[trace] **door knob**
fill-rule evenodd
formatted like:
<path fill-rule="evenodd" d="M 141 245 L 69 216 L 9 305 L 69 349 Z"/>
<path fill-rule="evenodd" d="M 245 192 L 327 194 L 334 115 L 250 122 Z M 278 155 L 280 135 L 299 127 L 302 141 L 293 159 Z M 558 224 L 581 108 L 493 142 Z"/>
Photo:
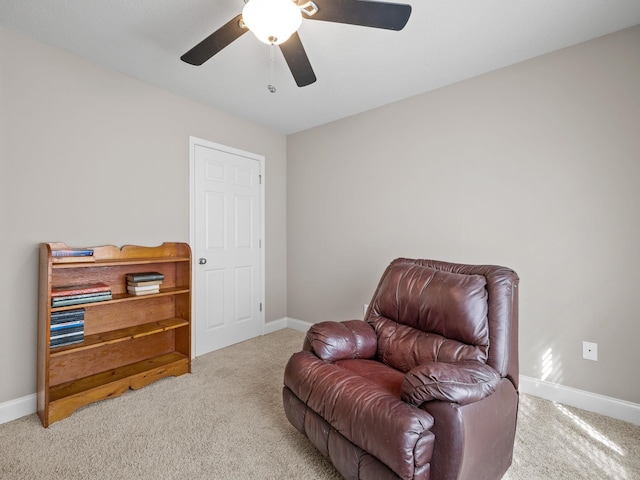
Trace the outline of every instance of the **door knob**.
<path fill-rule="evenodd" d="M 207 262 L 206 258 L 199 258 L 199 264 L 202 265 L 206 264 Z"/>

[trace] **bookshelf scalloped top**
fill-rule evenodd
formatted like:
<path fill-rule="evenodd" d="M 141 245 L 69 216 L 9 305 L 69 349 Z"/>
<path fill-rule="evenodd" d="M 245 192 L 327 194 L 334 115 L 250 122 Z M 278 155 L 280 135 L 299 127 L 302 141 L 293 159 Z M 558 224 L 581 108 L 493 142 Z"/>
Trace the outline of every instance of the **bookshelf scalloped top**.
<path fill-rule="evenodd" d="M 183 256 L 187 261 L 190 256 L 190 249 L 187 243 L 169 242 L 165 242 L 158 246 L 146 247 L 148 246 L 126 245 L 120 247 L 113 245 L 106 245 L 94 247 L 83 247 L 80 249 L 93 249 L 93 255 L 89 257 L 52 257 L 52 250 L 73 249 L 77 249 L 80 247 L 72 247 L 62 242 L 51 242 L 46 244 L 48 251 L 48 257 L 52 259 L 52 263 L 84 262 L 88 263 L 116 261 L 133 261 L 137 260 L 144 261 L 166 258 L 171 261 L 175 261 Z"/>

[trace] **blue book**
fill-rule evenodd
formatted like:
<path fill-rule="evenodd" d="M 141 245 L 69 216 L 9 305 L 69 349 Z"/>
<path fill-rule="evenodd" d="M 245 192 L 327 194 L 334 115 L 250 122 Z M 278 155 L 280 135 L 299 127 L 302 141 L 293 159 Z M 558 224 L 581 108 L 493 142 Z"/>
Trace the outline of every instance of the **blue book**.
<path fill-rule="evenodd" d="M 51 325 L 50 330 L 53 336 L 54 332 L 59 332 L 64 331 L 71 328 L 79 327 L 83 328 L 84 324 L 84 320 L 76 320 L 78 321 L 74 321 L 62 323 Z"/>
<path fill-rule="evenodd" d="M 66 328 L 54 331 L 51 331 L 50 339 L 54 340 L 53 339 L 65 337 L 78 333 L 84 333 L 84 324 L 74 327 Z"/>
<path fill-rule="evenodd" d="M 78 309 L 68 310 L 65 311 L 51 312 L 50 321 L 51 325 L 73 321 L 79 321 L 84 319 L 85 310 L 82 308 Z"/>
<path fill-rule="evenodd" d="M 76 343 L 83 342 L 84 340 L 84 333 L 79 333 L 77 334 L 73 334 L 69 336 L 61 337 L 55 339 L 51 339 L 50 343 L 50 347 L 54 347 L 63 346 Z"/>
<path fill-rule="evenodd" d="M 93 249 L 76 249 L 70 248 L 68 249 L 53 249 L 51 253 L 53 257 L 73 257 L 92 256 L 94 252 Z"/>
<path fill-rule="evenodd" d="M 98 292 L 88 293 L 76 294 L 52 297 L 52 303 L 54 303 L 65 300 L 89 298 L 112 295 L 110 290 L 103 292 Z"/>
<path fill-rule="evenodd" d="M 98 294 L 92 295 L 88 297 L 68 299 L 61 297 L 59 299 L 55 298 L 52 298 L 52 307 L 57 307 L 74 305 L 87 303 L 98 302 L 112 299 L 112 294 L 109 292 L 105 294 Z"/>

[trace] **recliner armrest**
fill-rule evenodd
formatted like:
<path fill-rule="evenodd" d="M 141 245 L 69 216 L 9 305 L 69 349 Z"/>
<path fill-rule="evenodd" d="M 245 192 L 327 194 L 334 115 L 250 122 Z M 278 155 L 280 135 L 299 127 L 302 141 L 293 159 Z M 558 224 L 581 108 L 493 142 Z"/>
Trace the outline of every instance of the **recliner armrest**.
<path fill-rule="evenodd" d="M 494 392 L 501 378 L 499 374 L 492 368 L 484 363 L 473 361 L 467 361 L 458 363 L 432 362 L 419 365 L 408 372 L 403 379 L 401 398 L 408 403 L 418 406 L 427 401 L 438 400 L 457 403 L 463 405 L 475 402 L 488 396 Z"/>
<path fill-rule="evenodd" d="M 334 361 L 358 358 L 365 359 L 374 358 L 377 350 L 377 338 L 374 330 L 367 322 L 360 320 L 350 320 L 341 322 L 321 322 L 313 325 L 307 332 L 303 349 L 311 351 L 322 360 L 329 361 Z"/>

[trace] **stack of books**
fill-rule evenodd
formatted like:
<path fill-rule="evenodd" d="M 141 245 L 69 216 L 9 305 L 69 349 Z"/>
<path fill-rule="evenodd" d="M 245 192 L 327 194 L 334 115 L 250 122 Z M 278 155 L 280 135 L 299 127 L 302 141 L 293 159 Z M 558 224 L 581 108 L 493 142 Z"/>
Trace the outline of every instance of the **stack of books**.
<path fill-rule="evenodd" d="M 50 347 L 57 347 L 82 342 L 84 339 L 84 308 L 64 311 L 52 312 L 50 319 Z"/>
<path fill-rule="evenodd" d="M 52 288 L 51 299 L 51 307 L 59 307 L 110 300 L 112 299 L 112 292 L 110 287 L 103 283 L 95 283 L 93 284 L 75 285 L 55 287 Z"/>
<path fill-rule="evenodd" d="M 161 284 L 164 279 L 164 274 L 157 272 L 142 272 L 138 273 L 126 274 L 127 284 L 127 292 L 132 295 L 145 295 L 159 293 Z"/>

